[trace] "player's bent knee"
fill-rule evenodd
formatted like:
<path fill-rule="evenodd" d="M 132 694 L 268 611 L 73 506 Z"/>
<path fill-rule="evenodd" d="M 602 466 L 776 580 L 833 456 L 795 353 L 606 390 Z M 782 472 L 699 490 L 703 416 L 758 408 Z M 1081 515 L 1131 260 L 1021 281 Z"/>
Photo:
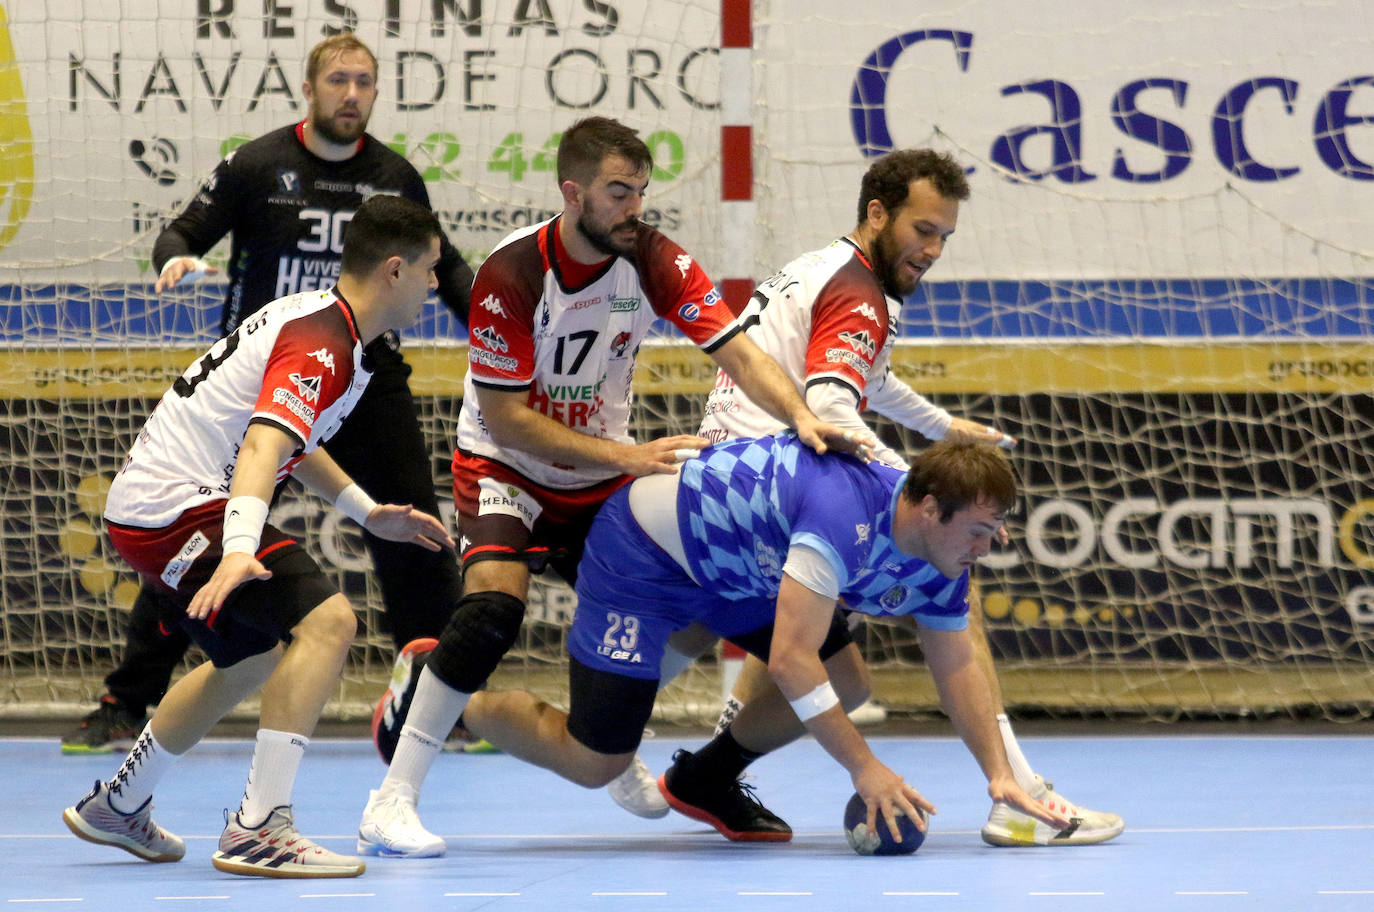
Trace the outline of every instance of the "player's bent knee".
<path fill-rule="evenodd" d="M 523 601 L 509 594 L 497 591 L 468 593 L 461 600 L 439 639 L 439 644 L 429 658 L 428 667 L 446 684 L 464 693 L 473 693 L 480 689 L 516 640 L 523 621 L 525 606 Z"/>
<path fill-rule="evenodd" d="M 610 755 L 597 753 L 573 741 L 574 749 L 570 752 L 575 762 L 570 764 L 573 775 L 569 777 L 574 783 L 590 789 L 598 789 L 607 786 L 628 768 L 633 758 L 634 753 Z"/>
<path fill-rule="evenodd" d="M 330 643 L 345 649 L 353 642 L 357 631 L 357 619 L 350 602 L 343 595 L 336 595 L 319 604 L 308 613 L 293 633 L 298 637 L 303 636 Z"/>

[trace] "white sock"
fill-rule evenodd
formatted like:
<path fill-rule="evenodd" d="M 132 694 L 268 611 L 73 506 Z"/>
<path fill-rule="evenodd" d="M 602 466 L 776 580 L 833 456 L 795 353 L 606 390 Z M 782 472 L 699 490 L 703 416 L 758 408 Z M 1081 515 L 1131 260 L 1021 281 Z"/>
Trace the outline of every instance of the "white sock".
<path fill-rule="evenodd" d="M 277 806 L 290 805 L 294 781 L 309 740 L 305 735 L 259 728 L 249 775 L 239 810 L 240 822 L 249 827 L 262 824 Z"/>
<path fill-rule="evenodd" d="M 127 814 L 135 811 L 150 798 L 157 784 L 165 773 L 176 761 L 180 755 L 170 753 L 158 743 L 152 732 L 150 720 L 117 772 L 106 784 L 109 794 L 110 805 L 117 811 Z"/>
<path fill-rule="evenodd" d="M 407 785 L 418 793 L 447 736 L 457 722 L 468 702 L 470 695 L 453 689 L 443 682 L 426 666 L 421 672 L 414 698 L 381 790 L 385 791 L 397 784 Z"/>
<path fill-rule="evenodd" d="M 1018 743 L 1007 714 L 1003 713 L 997 715 L 999 729 L 1006 753 L 1016 781 L 1022 788 L 1028 791 L 1032 788 L 1035 778 L 1035 774 L 1023 753 Z"/>

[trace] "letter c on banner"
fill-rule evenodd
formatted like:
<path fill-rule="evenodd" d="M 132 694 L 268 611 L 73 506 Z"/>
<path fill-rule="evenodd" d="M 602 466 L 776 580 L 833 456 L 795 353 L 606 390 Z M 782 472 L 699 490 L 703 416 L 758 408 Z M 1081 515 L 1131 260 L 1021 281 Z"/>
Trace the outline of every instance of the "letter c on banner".
<path fill-rule="evenodd" d="M 851 124 L 856 142 L 865 158 L 879 157 L 895 148 L 887 125 L 886 98 L 887 83 L 892 68 L 899 57 L 911 45 L 928 40 L 944 40 L 953 43 L 960 71 L 967 72 L 973 33 L 944 29 L 926 29 L 900 34 L 883 43 L 868 56 L 858 70 L 851 88 Z"/>

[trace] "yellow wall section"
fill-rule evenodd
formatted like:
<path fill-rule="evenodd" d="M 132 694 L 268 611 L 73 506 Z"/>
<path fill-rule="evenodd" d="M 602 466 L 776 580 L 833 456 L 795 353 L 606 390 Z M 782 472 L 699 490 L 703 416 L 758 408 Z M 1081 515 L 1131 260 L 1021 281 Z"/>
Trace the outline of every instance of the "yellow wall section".
<path fill-rule="evenodd" d="M 1374 387 L 1374 343 L 1282 343 L 1208 344 L 1070 344 L 900 345 L 893 358 L 894 370 L 920 393 L 986 393 L 994 395 L 1128 393 L 1231 393 L 1258 392 L 1368 394 Z M 13 350 L 0 360 L 0 398 L 20 399 L 157 397 L 201 353 L 199 349 Z M 706 394 L 714 380 L 714 365 L 700 351 L 680 345 L 645 345 L 640 354 L 635 389 L 642 394 Z M 467 363 L 465 347 L 441 348 L 426 346 L 406 350 L 414 371 L 410 386 L 417 395 L 454 395 L 460 393 Z"/>

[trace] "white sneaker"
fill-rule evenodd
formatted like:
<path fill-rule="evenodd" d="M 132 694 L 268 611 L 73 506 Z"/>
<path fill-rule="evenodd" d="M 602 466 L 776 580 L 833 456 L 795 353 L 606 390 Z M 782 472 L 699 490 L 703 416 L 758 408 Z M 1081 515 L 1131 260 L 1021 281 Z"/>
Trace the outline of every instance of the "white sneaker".
<path fill-rule="evenodd" d="M 1071 825 L 1063 830 L 1058 830 L 1001 802 L 995 803 L 981 834 L 986 843 L 998 846 L 1068 846 L 1101 843 L 1114 838 L 1124 832 L 1124 821 L 1118 815 L 1077 807 L 1055 791 L 1052 784 L 1036 773 L 1033 786 L 1029 791 L 1032 797 L 1050 809 L 1063 814 L 1071 819 Z"/>
<path fill-rule="evenodd" d="M 855 726 L 865 726 L 881 724 L 887 720 L 887 710 L 875 700 L 870 698 L 847 715 Z"/>
<path fill-rule="evenodd" d="M 322 847 L 300 834 L 294 826 L 292 808 L 284 805 L 274 809 L 263 823 L 255 827 L 246 826 L 238 812 L 226 815 L 226 826 L 219 840 L 218 849 L 212 856 L 212 865 L 222 872 L 240 875 L 279 878 L 324 878 L 357 877 L 365 871 L 365 864 L 357 858 L 338 854 Z"/>
<path fill-rule="evenodd" d="M 619 806 L 637 816 L 650 819 L 662 818 L 669 813 L 669 806 L 659 790 L 656 779 L 636 753 L 627 769 L 607 786 L 608 794 Z"/>
<path fill-rule="evenodd" d="M 419 794 L 409 785 L 396 783 L 383 790 L 371 790 L 360 824 L 356 850 L 360 855 L 402 858 L 442 857 L 447 852 L 444 839 L 427 831 L 422 824 L 416 809 Z"/>

